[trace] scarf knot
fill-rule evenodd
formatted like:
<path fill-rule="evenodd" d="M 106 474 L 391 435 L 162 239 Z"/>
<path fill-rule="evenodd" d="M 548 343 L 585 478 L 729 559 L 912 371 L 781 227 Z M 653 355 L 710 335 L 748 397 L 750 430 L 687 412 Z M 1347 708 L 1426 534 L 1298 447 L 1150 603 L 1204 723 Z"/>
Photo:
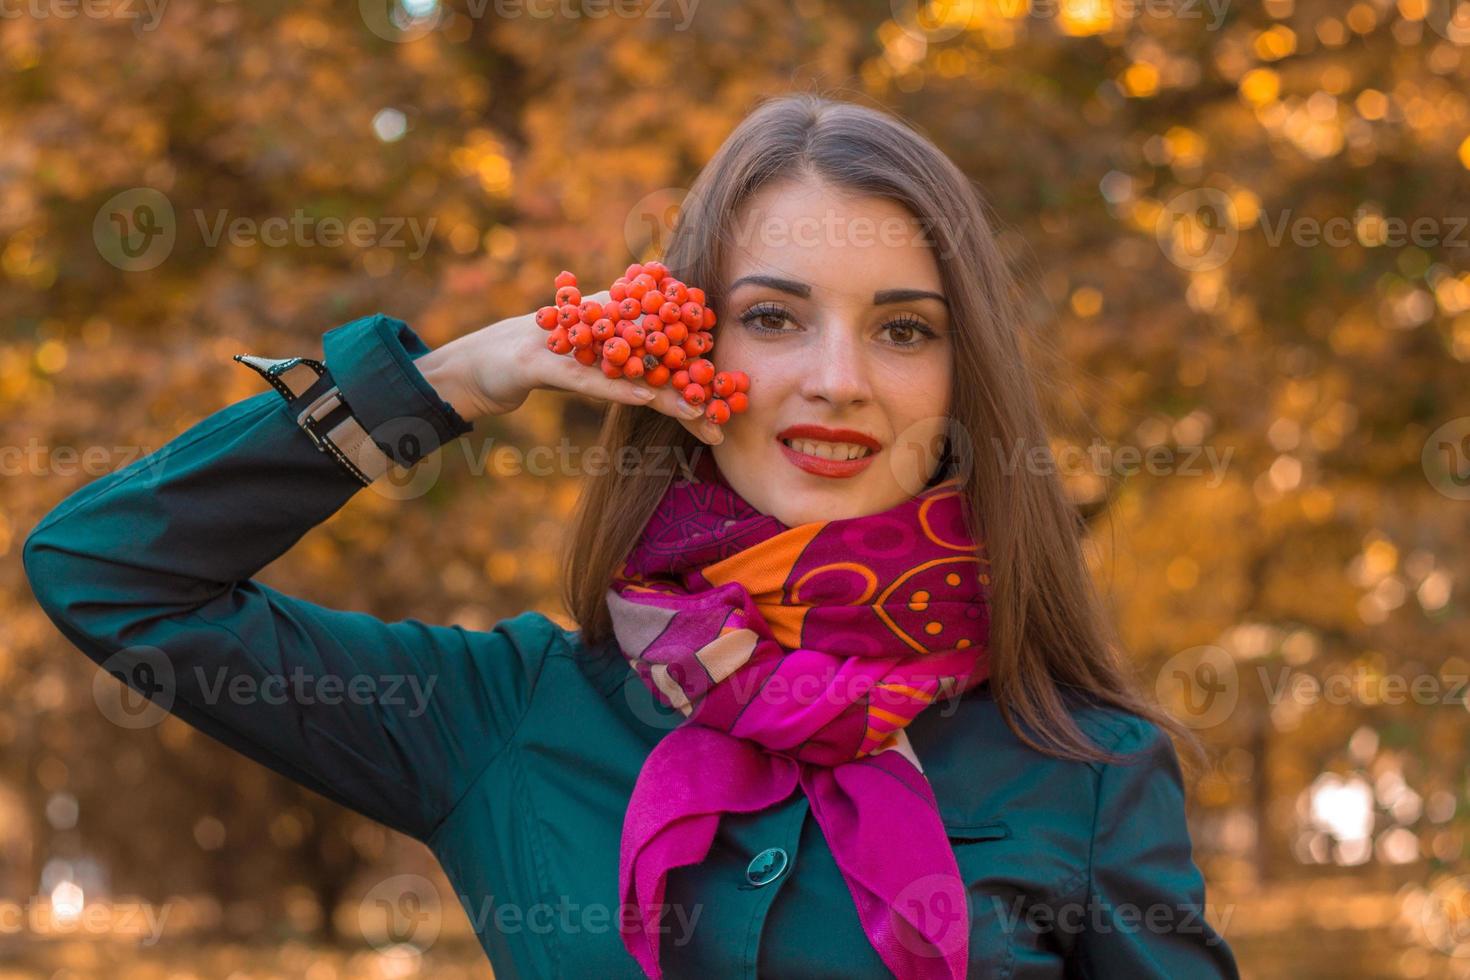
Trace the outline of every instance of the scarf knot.
<path fill-rule="evenodd" d="M 989 565 L 969 529 L 958 479 L 946 479 L 883 513 L 789 526 L 750 507 L 706 458 L 694 479 L 672 483 L 607 593 L 614 634 L 629 665 L 660 702 L 685 716 L 654 748 L 639 773 L 624 820 L 619 875 L 620 900 L 640 910 L 620 923 L 624 944 L 649 976 L 660 979 L 658 918 L 669 870 L 705 859 L 723 813 L 756 811 L 777 804 L 801 786 L 852 897 L 864 932 L 885 964 L 900 978 L 964 977 L 968 955 L 969 902 L 932 791 L 904 728 L 926 707 L 975 687 L 988 677 Z"/>

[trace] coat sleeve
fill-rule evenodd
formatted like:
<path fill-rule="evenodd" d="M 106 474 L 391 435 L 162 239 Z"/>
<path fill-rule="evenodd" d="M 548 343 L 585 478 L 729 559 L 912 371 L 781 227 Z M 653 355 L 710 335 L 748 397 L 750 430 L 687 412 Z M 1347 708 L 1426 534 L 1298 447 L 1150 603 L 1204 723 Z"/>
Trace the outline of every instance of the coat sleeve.
<path fill-rule="evenodd" d="M 1103 766 L 1092 846 L 1090 886 L 1068 975 L 1090 978 L 1230 978 L 1240 978 L 1232 950 L 1205 917 L 1205 881 L 1192 856 L 1192 844 L 1185 816 L 1185 794 L 1175 746 L 1164 731 L 1147 720 L 1131 718 L 1132 724 L 1113 751 L 1136 754 L 1135 759 Z"/>
<path fill-rule="evenodd" d="M 256 582 L 252 577 L 371 482 L 335 452 L 326 452 L 298 421 L 301 412 L 334 386 L 346 396 L 345 409 L 397 461 L 417 460 L 471 429 L 411 362 L 429 350 L 406 324 L 378 314 L 326 332 L 321 376 L 295 396 L 282 383 L 210 414 L 154 452 L 71 492 L 32 529 L 23 546 L 23 565 L 38 603 L 68 640 L 147 701 L 100 676 L 93 688 L 102 710 L 124 728 L 156 723 L 166 711 L 306 787 L 410 836 L 426 839 L 497 752 L 507 744 L 524 714 L 546 650 L 563 632 L 544 616 L 527 612 L 480 632 L 408 619 L 387 623 L 367 614 L 324 607 Z"/>

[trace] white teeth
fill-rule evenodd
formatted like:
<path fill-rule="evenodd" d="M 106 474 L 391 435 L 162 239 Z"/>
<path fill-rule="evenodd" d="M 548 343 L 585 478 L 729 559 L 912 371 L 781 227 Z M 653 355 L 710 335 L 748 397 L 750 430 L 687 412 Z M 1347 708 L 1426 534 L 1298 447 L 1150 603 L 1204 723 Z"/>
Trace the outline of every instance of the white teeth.
<path fill-rule="evenodd" d="M 783 443 L 801 453 L 826 459 L 839 460 L 850 460 L 870 455 L 872 451 L 867 447 L 849 443 L 839 443 L 818 441 L 806 439 L 782 439 Z"/>

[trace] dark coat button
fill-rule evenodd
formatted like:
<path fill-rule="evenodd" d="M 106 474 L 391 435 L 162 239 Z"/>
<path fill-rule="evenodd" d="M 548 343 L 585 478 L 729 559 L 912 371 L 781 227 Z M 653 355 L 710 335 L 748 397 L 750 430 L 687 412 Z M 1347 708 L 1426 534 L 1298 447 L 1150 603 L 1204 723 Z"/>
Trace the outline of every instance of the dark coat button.
<path fill-rule="evenodd" d="M 749 882 L 756 886 L 764 886 L 778 879 L 787 868 L 789 861 L 787 852 L 781 847 L 773 847 L 760 852 L 747 866 L 746 875 Z"/>

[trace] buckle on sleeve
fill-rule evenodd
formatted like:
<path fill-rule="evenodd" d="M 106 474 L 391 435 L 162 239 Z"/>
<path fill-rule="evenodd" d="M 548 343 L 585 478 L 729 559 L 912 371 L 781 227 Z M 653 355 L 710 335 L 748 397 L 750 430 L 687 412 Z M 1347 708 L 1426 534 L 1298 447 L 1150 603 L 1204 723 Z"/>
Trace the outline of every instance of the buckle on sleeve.
<path fill-rule="evenodd" d="M 316 431 L 316 427 L 328 415 L 344 402 L 338 387 L 334 385 L 315 399 L 297 415 L 297 423 L 307 434 L 321 453 L 327 451 L 325 439 Z"/>

